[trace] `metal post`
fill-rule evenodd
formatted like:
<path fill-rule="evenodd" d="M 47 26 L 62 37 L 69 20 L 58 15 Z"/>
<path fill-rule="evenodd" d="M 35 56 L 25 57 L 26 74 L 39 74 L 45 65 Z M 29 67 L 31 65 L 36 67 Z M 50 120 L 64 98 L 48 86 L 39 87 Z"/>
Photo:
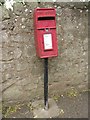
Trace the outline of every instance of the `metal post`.
<path fill-rule="evenodd" d="M 44 61 L 44 105 L 45 105 L 44 109 L 47 110 L 48 108 L 48 58 L 45 58 Z"/>

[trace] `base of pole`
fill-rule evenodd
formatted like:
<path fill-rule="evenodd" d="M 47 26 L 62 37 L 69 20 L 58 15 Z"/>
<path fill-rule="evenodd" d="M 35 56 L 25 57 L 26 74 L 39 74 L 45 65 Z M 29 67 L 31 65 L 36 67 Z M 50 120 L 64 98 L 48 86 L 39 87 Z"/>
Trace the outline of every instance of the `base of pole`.
<path fill-rule="evenodd" d="M 49 106 L 48 101 L 44 107 L 45 110 L 48 110 L 49 108 Z"/>
<path fill-rule="evenodd" d="M 56 103 L 53 99 L 49 99 L 49 107 L 46 111 L 46 109 L 44 109 L 44 105 L 43 100 L 39 100 L 32 103 L 33 111 L 34 118 L 57 118 L 59 115 L 59 109 Z"/>

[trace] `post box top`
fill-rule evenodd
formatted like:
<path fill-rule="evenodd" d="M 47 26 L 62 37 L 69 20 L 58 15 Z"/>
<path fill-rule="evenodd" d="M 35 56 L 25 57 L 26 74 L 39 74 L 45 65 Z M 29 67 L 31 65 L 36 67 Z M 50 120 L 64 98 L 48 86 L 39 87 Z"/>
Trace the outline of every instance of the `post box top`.
<path fill-rule="evenodd" d="M 55 8 L 36 8 L 34 12 L 35 16 L 38 17 L 51 16 L 55 16 L 56 14 L 56 12 Z"/>
<path fill-rule="evenodd" d="M 55 10 L 55 8 L 36 8 L 35 10 L 37 11 L 42 10 L 42 11 L 45 10 Z"/>

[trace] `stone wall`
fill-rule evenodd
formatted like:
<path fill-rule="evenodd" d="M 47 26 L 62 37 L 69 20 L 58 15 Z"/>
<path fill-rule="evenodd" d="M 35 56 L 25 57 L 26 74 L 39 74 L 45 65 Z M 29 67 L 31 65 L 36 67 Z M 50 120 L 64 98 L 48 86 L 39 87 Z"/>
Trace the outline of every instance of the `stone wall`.
<path fill-rule="evenodd" d="M 33 12 L 34 8 L 39 7 L 55 7 L 57 12 L 57 28 L 58 48 L 59 55 L 55 58 L 49 58 L 49 95 L 60 94 L 65 91 L 69 89 L 74 88 L 80 90 L 82 90 L 87 89 L 88 79 L 88 8 L 87 3 L 49 3 L 44 3 L 39 4 L 36 2 L 32 3 L 28 2 L 23 4 L 24 3 L 18 2 L 20 3 L 15 3 L 13 7 L 13 11 L 9 10 L 7 10 L 3 5 L 2 8 L 2 23 L 0 23 L 2 27 L 2 30 L 0 30 L 0 38 L 2 38 L 2 45 L 0 45 L 0 52 L 2 49 L 2 66 L 0 70 L 0 76 L 2 73 L 2 80 L 0 84 L 2 83 L 3 99 L 4 102 L 9 101 L 21 101 L 28 100 L 32 99 L 36 97 L 42 97 L 43 95 L 43 59 L 39 59 L 36 55 L 34 43 L 34 38 L 33 17 Z"/>

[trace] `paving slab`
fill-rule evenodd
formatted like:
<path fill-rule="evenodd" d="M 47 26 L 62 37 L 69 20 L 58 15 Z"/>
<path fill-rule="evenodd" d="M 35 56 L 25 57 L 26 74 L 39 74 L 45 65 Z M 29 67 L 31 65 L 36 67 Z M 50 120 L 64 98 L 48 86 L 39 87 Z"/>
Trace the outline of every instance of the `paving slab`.
<path fill-rule="evenodd" d="M 56 118 L 59 114 L 59 109 L 56 103 L 53 99 L 49 99 L 48 102 L 49 100 L 49 106 L 48 110 L 45 110 L 44 107 L 44 100 L 39 100 L 32 103 L 33 108 L 33 112 L 34 118 Z"/>

